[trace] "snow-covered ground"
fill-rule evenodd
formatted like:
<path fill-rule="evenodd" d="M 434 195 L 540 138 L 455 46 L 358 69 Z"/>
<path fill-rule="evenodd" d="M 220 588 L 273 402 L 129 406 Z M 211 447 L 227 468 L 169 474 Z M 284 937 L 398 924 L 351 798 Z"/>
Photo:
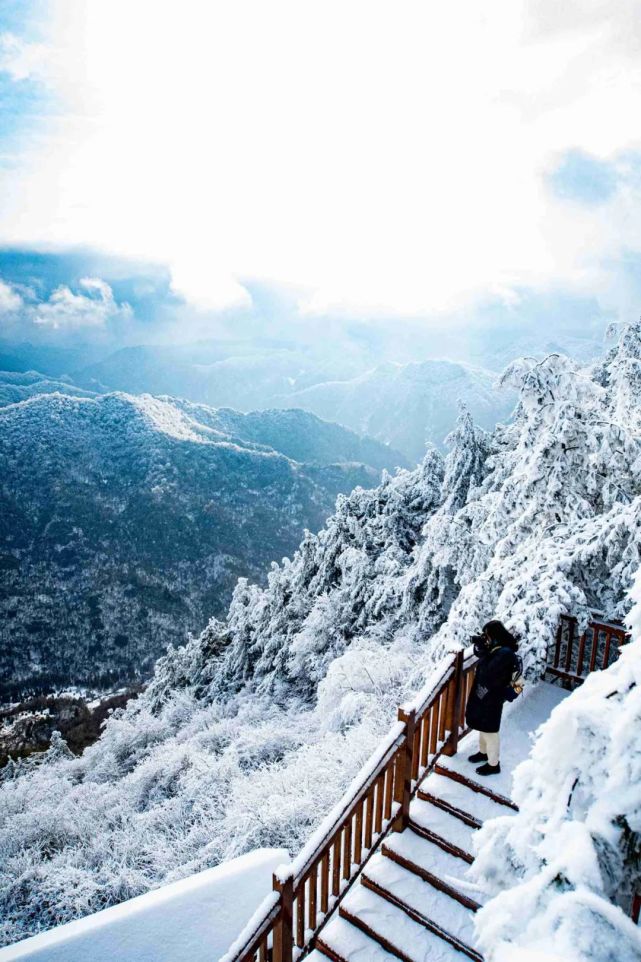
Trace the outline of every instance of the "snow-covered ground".
<path fill-rule="evenodd" d="M 288 859 L 288 851 L 281 849 L 259 849 L 215 868 L 209 869 L 81 919 L 70 922 L 0 950 L 0 962 L 89 962 L 211 962 L 220 958 L 270 890 L 272 874 L 277 866 Z"/>
<path fill-rule="evenodd" d="M 528 755 L 534 735 L 539 726 L 547 720 L 552 711 L 569 693 L 556 685 L 544 683 L 526 685 L 523 695 L 514 702 L 505 706 L 501 728 L 501 747 L 500 751 L 501 773 L 489 779 L 488 786 L 492 791 L 509 798 L 512 794 L 512 777 L 515 769 Z M 442 766 L 466 776 L 475 778 L 474 769 L 467 760 L 468 756 L 478 750 L 478 737 L 476 732 L 472 732 L 460 742 L 457 755 L 441 759 Z"/>

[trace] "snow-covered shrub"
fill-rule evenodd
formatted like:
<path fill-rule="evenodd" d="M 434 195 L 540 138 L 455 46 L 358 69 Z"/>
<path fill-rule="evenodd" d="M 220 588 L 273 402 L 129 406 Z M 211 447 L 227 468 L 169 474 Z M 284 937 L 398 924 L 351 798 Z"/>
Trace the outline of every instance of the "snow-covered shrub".
<path fill-rule="evenodd" d="M 541 728 L 529 759 L 516 769 L 513 796 L 521 809 L 516 816 L 488 821 L 476 838 L 477 856 L 472 871 L 474 879 L 496 895 L 477 916 L 479 939 L 489 961 L 508 946 L 521 946 L 572 962 L 632 962 L 641 958 L 641 930 L 628 918 L 633 897 L 641 888 L 641 606 L 641 569 L 631 596 L 635 602 L 630 619 L 634 639 L 609 670 L 592 674 L 583 685 L 555 709 L 549 719 Z"/>

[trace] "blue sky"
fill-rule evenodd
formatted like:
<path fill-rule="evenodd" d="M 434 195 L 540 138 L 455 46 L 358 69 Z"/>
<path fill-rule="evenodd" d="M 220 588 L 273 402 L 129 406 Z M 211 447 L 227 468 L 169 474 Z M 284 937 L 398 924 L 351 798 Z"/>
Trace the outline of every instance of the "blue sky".
<path fill-rule="evenodd" d="M 0 10 L 0 66 L 5 68 L 0 70 L 0 148 L 3 164 L 15 159 L 21 145 L 39 126 L 48 113 L 54 109 L 54 104 L 50 93 L 40 78 L 34 74 L 21 77 L 16 47 L 26 45 L 37 45 L 41 43 L 46 15 L 46 5 L 40 0 L 3 0 Z"/>
<path fill-rule="evenodd" d="M 639 314 L 641 141 L 629 120 L 641 111 L 641 31 L 630 3 L 607 5 L 499 0 L 491 9 L 463 0 L 442 9 L 404 0 L 392 11 L 386 3 L 239 0 L 234 4 L 109 0 L 7 0 L 0 12 L 0 336 L 61 341 L 197 338 L 234 329 L 309 341 L 328 319 L 376 345 L 382 329 L 433 332 L 455 329 L 460 338 L 501 327 L 586 327 Z"/>

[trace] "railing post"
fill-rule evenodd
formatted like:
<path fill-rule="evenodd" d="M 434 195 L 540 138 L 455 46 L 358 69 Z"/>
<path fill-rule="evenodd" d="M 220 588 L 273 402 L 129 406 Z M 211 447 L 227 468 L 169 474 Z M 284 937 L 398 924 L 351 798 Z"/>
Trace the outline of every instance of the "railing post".
<path fill-rule="evenodd" d="M 564 669 L 566 673 L 570 672 L 572 664 L 572 660 L 577 623 L 577 619 L 573 616 L 568 616 L 568 622 L 567 645 L 565 654 Z M 572 686 L 570 679 L 565 678 L 562 683 L 565 689 L 571 690 Z"/>
<path fill-rule="evenodd" d="M 394 801 L 399 803 L 401 807 L 393 827 L 394 831 L 401 832 L 408 826 L 411 795 L 412 766 L 416 717 L 415 709 L 408 712 L 399 707 L 398 714 L 398 720 L 404 722 L 406 727 L 404 744 L 398 753 L 394 782 Z"/>
<path fill-rule="evenodd" d="M 454 673 L 450 686 L 448 694 L 446 716 L 446 729 L 451 732 L 443 749 L 443 755 L 450 756 L 457 754 L 459 735 L 459 721 L 461 714 L 461 702 L 463 695 L 463 668 L 464 652 L 461 648 L 456 654 L 455 658 Z"/>
<path fill-rule="evenodd" d="M 562 639 L 563 635 L 563 616 L 560 615 L 556 633 L 554 655 L 552 667 L 558 668 L 560 663 Z M 549 651 L 548 653 L 547 663 L 549 664 Z"/>
<path fill-rule="evenodd" d="M 273 889 L 280 893 L 280 912 L 274 923 L 273 936 L 273 962 L 292 962 L 293 944 L 293 879 L 291 875 L 284 881 L 273 875 Z"/>
<path fill-rule="evenodd" d="M 641 912 L 641 893 L 638 892 L 633 895 L 631 910 L 631 917 L 633 922 L 638 926 L 640 918 Z"/>

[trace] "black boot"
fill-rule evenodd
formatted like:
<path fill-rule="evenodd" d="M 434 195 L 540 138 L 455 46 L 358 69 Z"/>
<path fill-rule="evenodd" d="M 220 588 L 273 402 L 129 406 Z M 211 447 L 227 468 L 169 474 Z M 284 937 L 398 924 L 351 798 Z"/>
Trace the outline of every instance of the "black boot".
<path fill-rule="evenodd" d="M 476 753 L 468 757 L 468 761 L 474 763 L 482 762 L 487 761 L 488 757 L 487 754 L 477 751 Z"/>
<path fill-rule="evenodd" d="M 501 770 L 499 762 L 497 765 L 492 765 L 487 763 L 476 769 L 477 774 L 484 776 L 499 774 Z"/>

